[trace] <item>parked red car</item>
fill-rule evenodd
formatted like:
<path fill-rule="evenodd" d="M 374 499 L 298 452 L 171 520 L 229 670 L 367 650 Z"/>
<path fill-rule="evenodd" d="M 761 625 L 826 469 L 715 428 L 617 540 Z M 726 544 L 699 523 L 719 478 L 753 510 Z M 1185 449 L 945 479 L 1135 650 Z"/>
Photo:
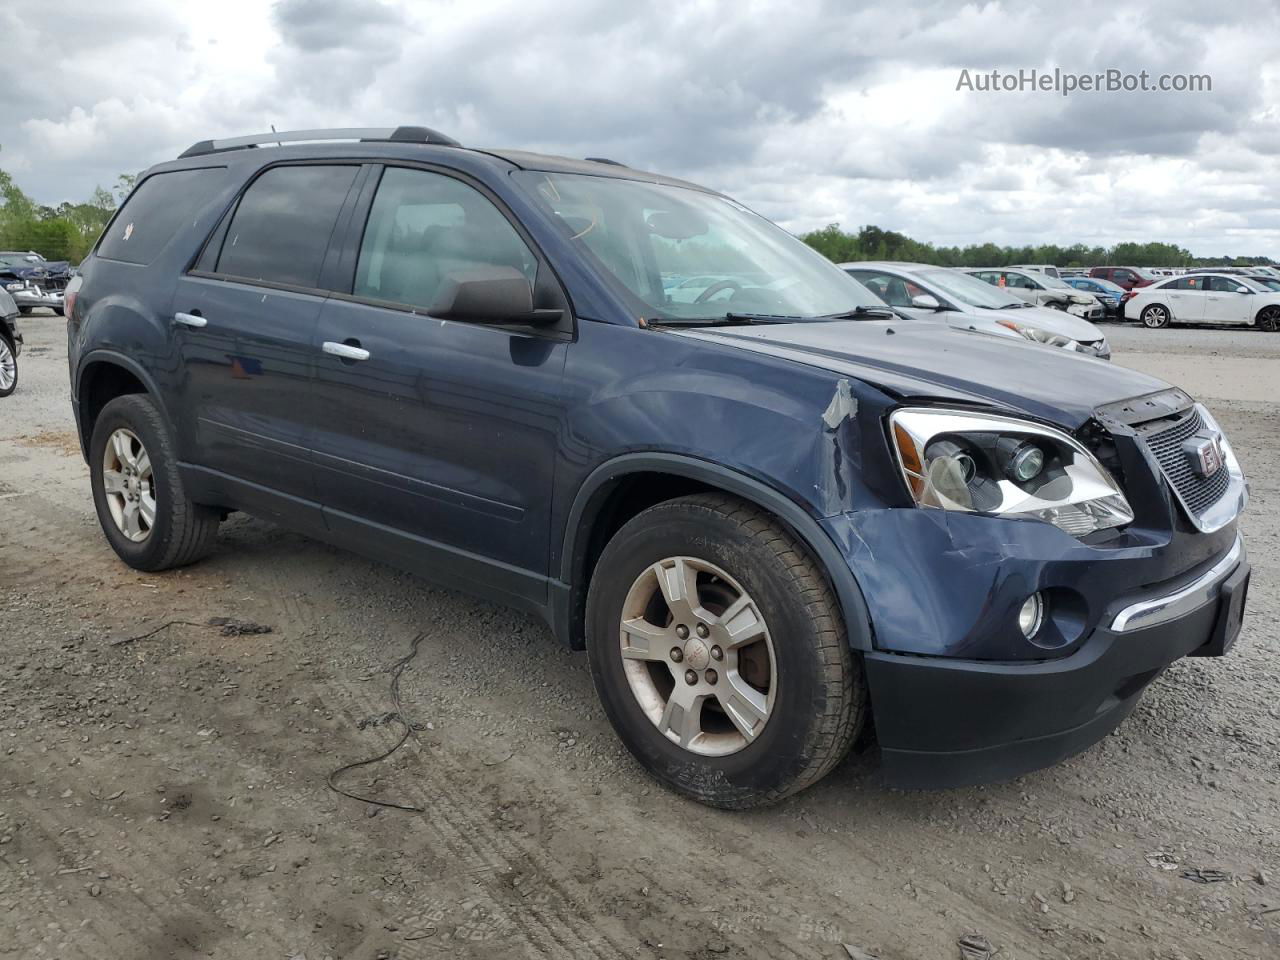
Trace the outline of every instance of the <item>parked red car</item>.
<path fill-rule="evenodd" d="M 1128 290 L 1149 285 L 1154 282 L 1157 278 L 1136 267 L 1109 266 L 1105 267 L 1094 267 L 1089 272 L 1090 277 L 1108 280 Z"/>

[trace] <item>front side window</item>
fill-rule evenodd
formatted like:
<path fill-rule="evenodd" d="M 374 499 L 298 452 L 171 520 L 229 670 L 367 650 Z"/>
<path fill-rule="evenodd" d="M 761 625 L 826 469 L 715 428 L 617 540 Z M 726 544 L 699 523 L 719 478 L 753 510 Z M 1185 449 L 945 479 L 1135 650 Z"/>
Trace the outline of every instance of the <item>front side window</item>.
<path fill-rule="evenodd" d="M 1250 285 L 1241 278 L 1233 277 L 1211 276 L 1206 279 L 1206 284 L 1205 289 L 1211 292 L 1234 292 L 1242 286 L 1249 290 Z"/>
<path fill-rule="evenodd" d="M 532 283 L 537 273 L 537 259 L 502 213 L 482 193 L 457 179 L 435 172 L 389 167 L 381 178 L 364 232 L 353 291 L 357 297 L 396 303 L 426 310 L 432 307 L 441 284 L 453 275 L 488 266 L 507 266 L 520 270 Z"/>
<path fill-rule="evenodd" d="M 732 200 L 696 189 L 606 176 L 520 171 L 513 175 L 589 262 L 604 274 L 642 317 L 657 319 L 721 319 L 730 313 L 756 313 L 798 319 L 819 319 L 865 307 L 883 309 L 883 304 L 849 275 L 795 237 Z"/>
<path fill-rule="evenodd" d="M 1025 275 L 1014 273 L 1008 273 L 1004 275 L 1006 286 L 1023 289 L 1038 289 L 1038 285 Z"/>
<path fill-rule="evenodd" d="M 355 166 L 302 165 L 270 168 L 253 182 L 242 197 L 227 230 L 216 267 L 218 273 L 240 278 L 305 287 L 317 287 L 326 251 L 339 214 L 359 169 Z"/>

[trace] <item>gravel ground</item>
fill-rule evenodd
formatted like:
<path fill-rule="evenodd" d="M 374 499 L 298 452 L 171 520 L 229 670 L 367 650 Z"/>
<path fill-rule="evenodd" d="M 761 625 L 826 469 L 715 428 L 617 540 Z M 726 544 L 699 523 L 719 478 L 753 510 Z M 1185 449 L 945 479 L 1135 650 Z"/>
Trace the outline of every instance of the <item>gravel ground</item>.
<path fill-rule="evenodd" d="M 985 937 L 1000 958 L 1256 958 L 1280 956 L 1280 589 L 1278 421 L 1262 391 L 1280 382 L 1280 338 L 1250 331 L 1108 328 L 1118 361 L 1171 379 L 1211 403 L 1244 459 L 1254 498 L 1242 523 L 1256 570 L 1245 632 L 1229 658 L 1174 664 L 1117 733 L 1073 760 L 1008 784 L 939 793 L 894 792 L 881 783 L 874 748 L 859 752 L 817 787 L 770 810 L 730 815 L 685 802 L 654 786 L 619 747 L 595 700 L 584 656 L 567 652 L 538 623 L 244 517 L 230 520 L 211 559 L 181 572 L 141 576 L 118 563 L 98 531 L 68 407 L 63 322 L 31 316 L 18 393 L 0 404 L 0 953 L 26 958 L 276 958 L 581 957 L 956 958 L 961 937 Z M 325 786 L 331 769 L 394 744 L 387 671 L 420 632 L 426 636 L 401 688 L 417 734 L 390 762 L 349 772 L 341 783 L 352 791 L 425 809 L 409 813 L 345 799 Z"/>

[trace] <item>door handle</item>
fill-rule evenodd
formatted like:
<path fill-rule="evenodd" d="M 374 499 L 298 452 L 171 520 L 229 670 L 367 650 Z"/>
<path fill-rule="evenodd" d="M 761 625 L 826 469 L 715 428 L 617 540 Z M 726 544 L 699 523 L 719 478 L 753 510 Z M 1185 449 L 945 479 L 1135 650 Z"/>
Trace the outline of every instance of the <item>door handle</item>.
<path fill-rule="evenodd" d="M 324 353 L 346 360 L 355 360 L 362 361 L 370 358 L 370 352 L 358 346 L 349 344 L 330 341 L 325 341 L 321 347 Z"/>
<path fill-rule="evenodd" d="M 174 313 L 173 319 L 175 323 L 194 328 L 204 328 L 207 324 L 207 319 L 201 316 L 193 314 L 181 312 Z"/>

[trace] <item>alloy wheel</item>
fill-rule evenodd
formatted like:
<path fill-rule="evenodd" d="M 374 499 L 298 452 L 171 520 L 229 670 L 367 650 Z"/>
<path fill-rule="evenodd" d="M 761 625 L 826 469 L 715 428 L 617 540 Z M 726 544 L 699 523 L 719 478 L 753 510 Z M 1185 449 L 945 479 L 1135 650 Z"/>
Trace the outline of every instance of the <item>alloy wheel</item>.
<path fill-rule="evenodd" d="M 1168 315 L 1166 310 L 1162 306 L 1154 305 L 1149 307 L 1142 313 L 1143 324 L 1149 328 L 1161 328 L 1167 325 L 1168 321 Z"/>
<path fill-rule="evenodd" d="M 110 435 L 104 451 L 102 477 L 104 494 L 111 516 L 119 530 L 133 542 L 143 542 L 150 536 L 156 520 L 156 504 L 154 478 L 150 457 L 136 434 L 125 428 L 119 428 Z"/>
<path fill-rule="evenodd" d="M 1280 308 L 1271 307 L 1264 310 L 1258 317 L 1258 324 L 1264 331 L 1271 332 L 1280 331 Z M 4 386 L 1 381 L 0 386 Z"/>
<path fill-rule="evenodd" d="M 754 599 L 725 571 L 709 561 L 686 556 L 666 558 L 645 569 L 634 581 L 623 605 L 619 634 L 625 677 L 643 712 L 665 737 L 690 752 L 703 756 L 725 756 L 745 748 L 761 734 L 771 715 L 778 683 L 772 636 Z"/>

